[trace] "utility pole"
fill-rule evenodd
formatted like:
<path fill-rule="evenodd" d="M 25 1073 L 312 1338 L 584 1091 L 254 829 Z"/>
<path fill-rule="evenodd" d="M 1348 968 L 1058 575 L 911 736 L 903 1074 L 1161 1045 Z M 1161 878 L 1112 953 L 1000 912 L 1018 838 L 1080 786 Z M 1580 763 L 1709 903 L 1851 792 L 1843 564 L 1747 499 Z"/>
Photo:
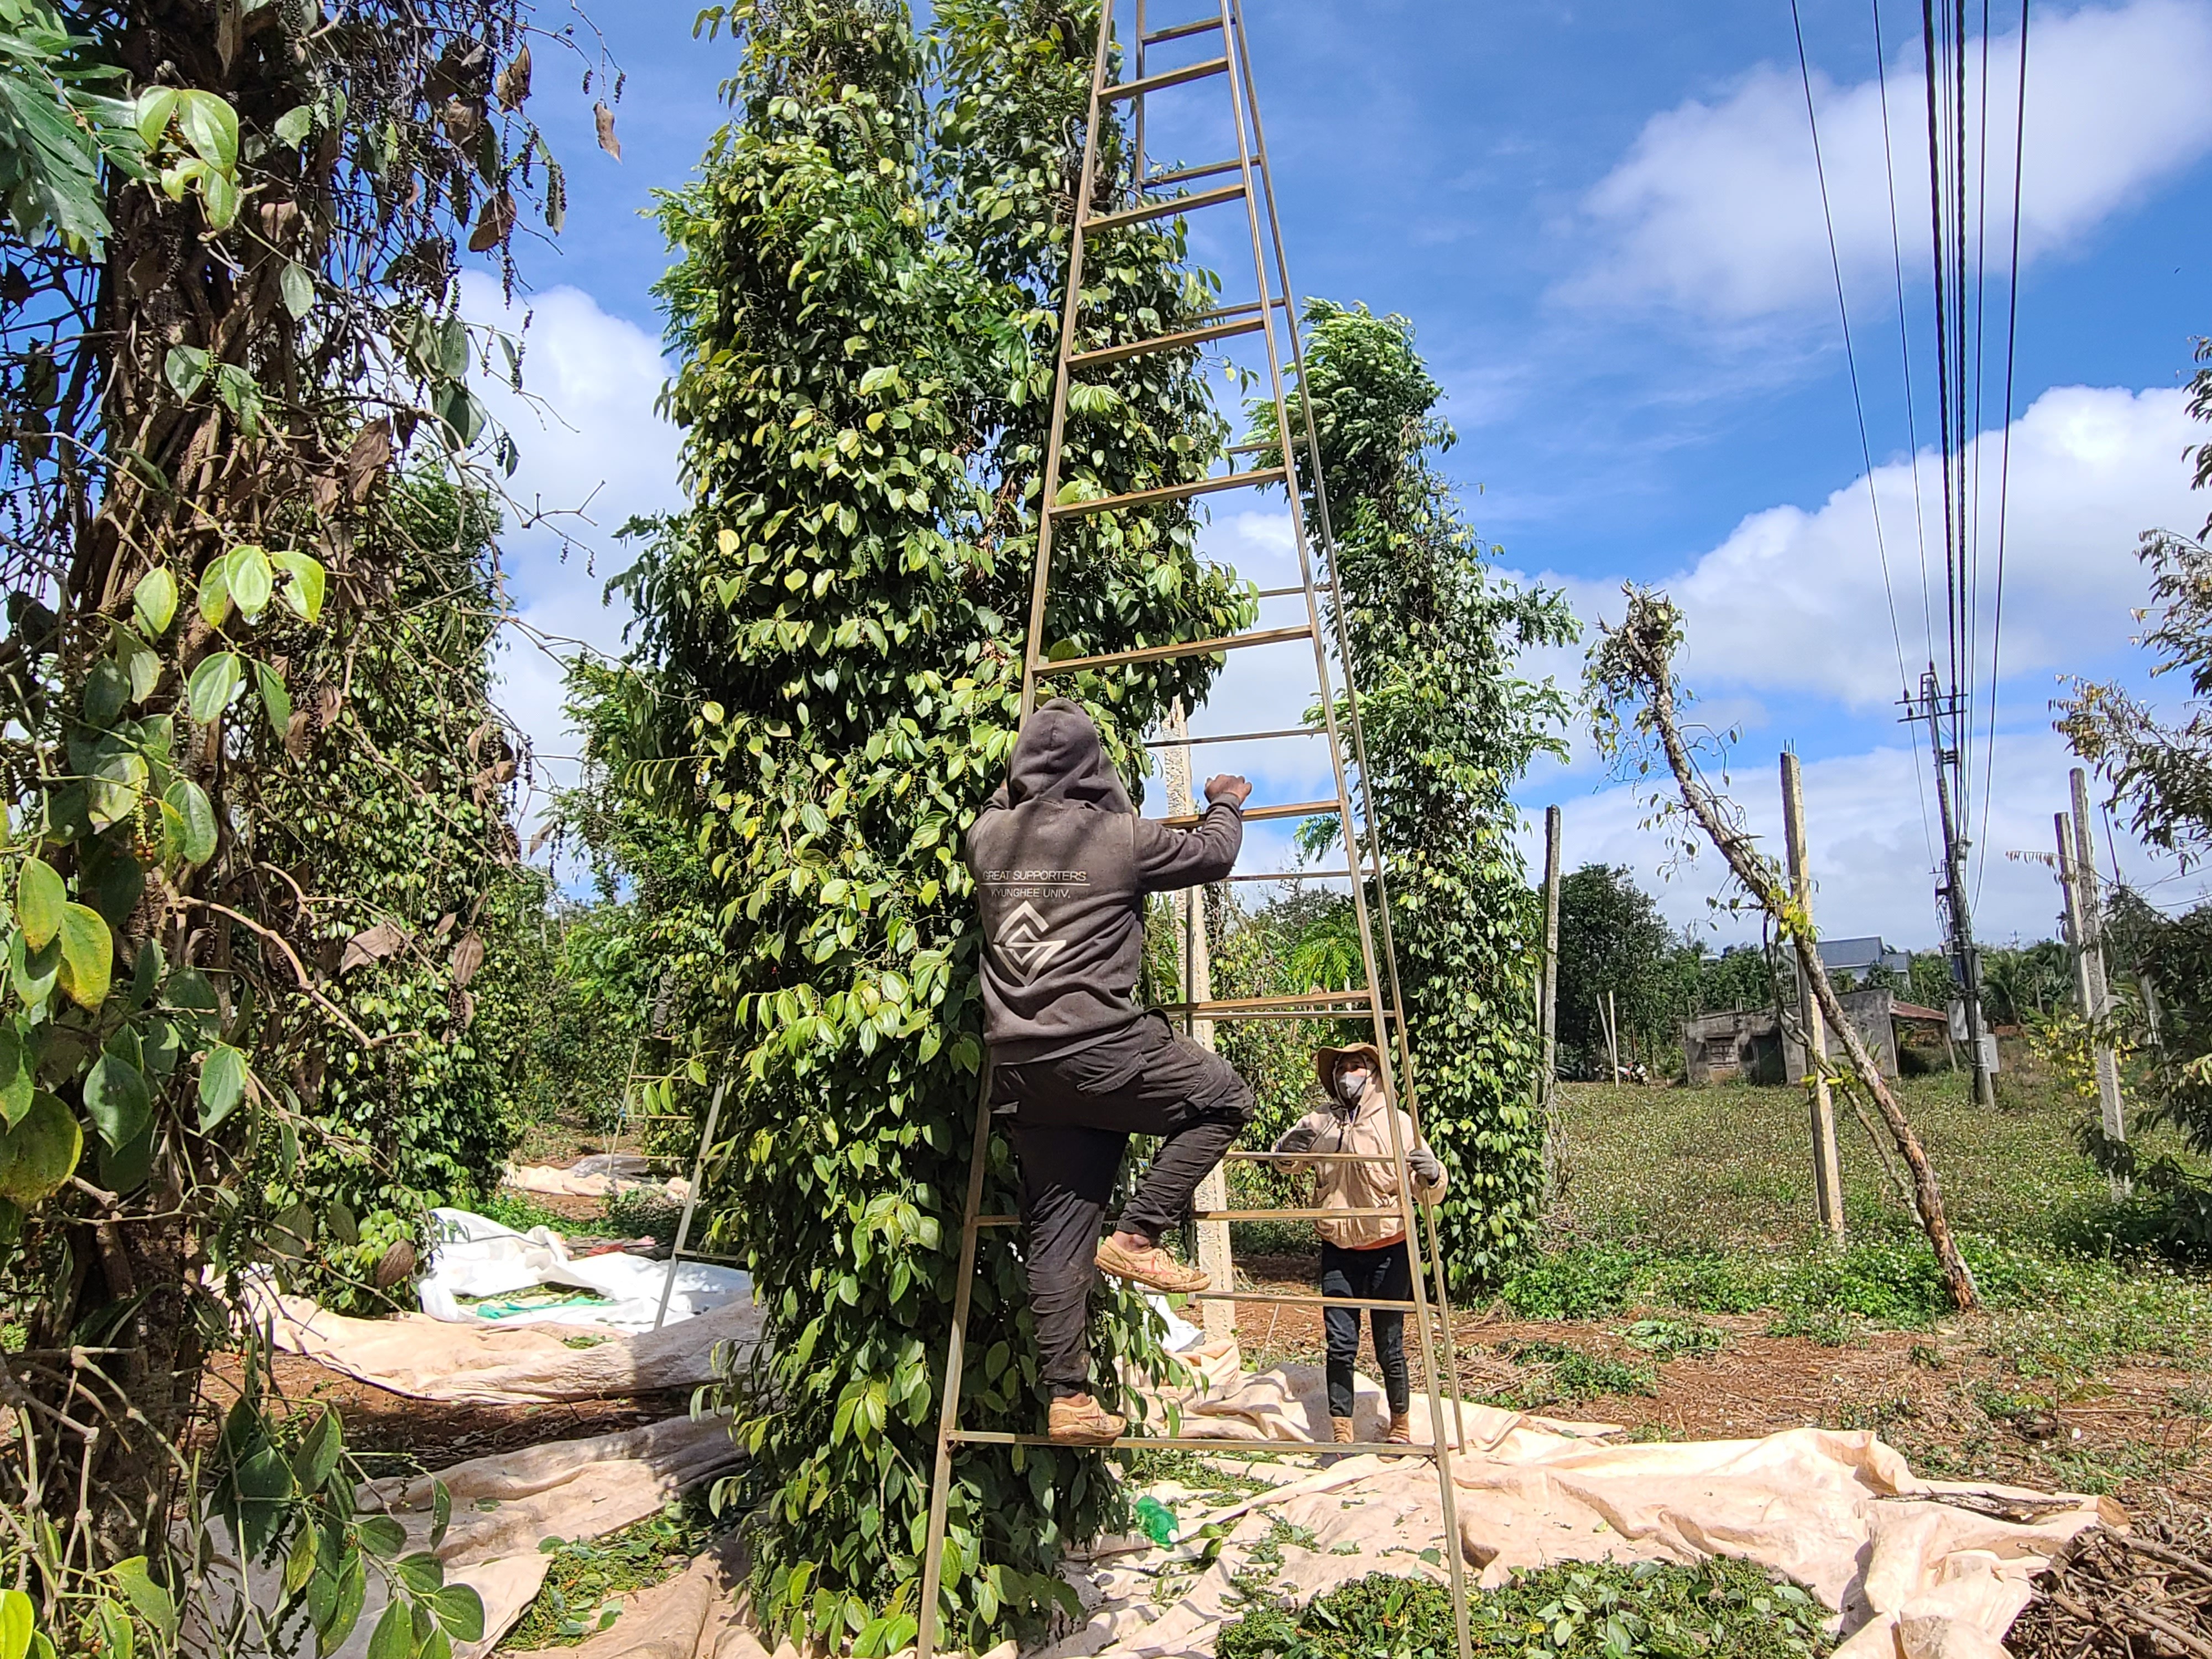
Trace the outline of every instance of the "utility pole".
<path fill-rule="evenodd" d="M 2112 1006 L 2102 949 L 2102 907 L 2091 830 L 2085 769 L 2076 767 L 2070 771 L 2072 845 L 2069 850 L 2064 817 L 2059 819 L 2063 878 L 2066 853 L 2072 852 L 2069 915 L 2075 952 L 2077 984 L 2084 1018 L 2091 1028 L 2102 1127 L 2106 1139 L 2124 1143 L 2127 1135 L 2116 1057 L 2110 1030 Z M 2115 1197 L 2126 1196 L 2127 1182 L 2114 1181 Z"/>
<path fill-rule="evenodd" d="M 1840 1242 L 1846 1232 L 1832 1101 L 1827 1072 L 1825 1022 L 1803 962 L 1797 962 L 1799 1018 L 1804 1031 L 1807 1079 L 1812 1084 L 1809 1098 L 1811 1136 L 1817 1210 L 1820 1225 L 1830 1240 Z M 1786 849 L 1793 902 L 1806 914 L 1808 938 L 1817 938 L 1811 923 L 1809 862 L 1804 824 L 1802 775 L 1798 756 L 1785 750 L 1780 758 Z"/>
<path fill-rule="evenodd" d="M 1171 900 L 1182 938 L 1182 997 L 1186 1005 L 1212 1000 L 1210 953 L 1200 890 L 1185 887 Z M 1218 1289 L 1234 1288 L 1229 1222 L 1208 1219 L 1197 1223 L 1198 1265 Z M 1185 743 L 1177 743 L 1160 751 L 1170 812 L 1188 816 L 1195 811 L 1192 750 Z M 1208 1300 L 1200 1304 L 1206 1339 L 1215 1340 L 1235 1334 L 1235 1304 L 1229 1301 Z M 1218 1163 L 1200 1182 L 1194 1196 L 1194 1208 L 1218 1211 L 1228 1208 L 1224 1164 Z M 1214 1022 L 1189 1016 L 1186 1031 L 1199 1045 L 1210 1050 L 1215 1048 Z M 1187 720 L 1180 699 L 1172 703 L 1164 726 L 1170 739 L 1188 738 Z"/>
<path fill-rule="evenodd" d="M 1929 724 L 1944 848 L 1944 862 L 1936 893 L 1949 937 L 1953 976 L 1962 1003 L 1976 1104 L 1990 1110 L 1995 1108 L 1994 1087 L 1980 997 L 1980 963 L 1972 939 L 1966 877 L 1968 840 L 1960 834 L 1953 797 L 1953 781 L 1960 774 L 1960 750 L 1957 738 L 1961 715 L 1958 694 L 1942 691 L 1932 662 L 1922 677 L 1920 697 L 1905 699 L 1905 721 L 1926 720 Z M 1946 743 L 1947 723 L 1953 741 Z"/>

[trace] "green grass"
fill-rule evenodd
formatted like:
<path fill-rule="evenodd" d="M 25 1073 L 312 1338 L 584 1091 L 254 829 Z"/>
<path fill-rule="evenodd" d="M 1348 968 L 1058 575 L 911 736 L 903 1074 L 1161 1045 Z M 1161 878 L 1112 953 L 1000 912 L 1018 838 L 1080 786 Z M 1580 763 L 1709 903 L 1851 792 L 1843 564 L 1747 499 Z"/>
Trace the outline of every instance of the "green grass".
<path fill-rule="evenodd" d="M 1768 1313 L 1771 1332 L 1846 1345 L 1876 1328 L 1927 1328 L 1951 1310 L 1926 1240 L 1844 1103 L 1837 1112 L 1849 1238 L 1835 1249 L 1820 1237 L 1812 1206 L 1802 1091 L 1736 1085 L 1705 1090 L 1565 1085 L 1558 1117 L 1565 1170 L 1551 1220 L 1550 1248 L 1501 1285 L 1502 1302 L 1525 1318 L 1592 1321 L 1644 1309 L 1708 1314 Z M 2156 1231 L 2146 1210 L 2111 1200 L 2102 1176 L 2075 1147 L 2086 1104 L 2022 1062 L 2001 1077 L 1998 1110 L 1975 1109 L 1964 1081 L 1944 1074 L 1905 1080 L 1901 1097 L 1942 1182 L 1948 1213 L 1988 1307 L 1999 1316 L 1988 1332 L 1990 1351 L 2027 1376 L 2080 1376 L 2130 1357 L 2203 1362 L 2212 1334 L 2212 1276 L 2163 1261 L 2148 1245 Z"/>
<path fill-rule="evenodd" d="M 1813 1659 L 1833 1646 L 1820 1628 L 1827 1612 L 1807 1592 L 1744 1562 L 1717 1559 L 1695 1565 L 1570 1564 L 1517 1574 L 1499 1589 L 1471 1595 L 1473 1652 L 1480 1659 Z M 1449 1593 L 1433 1582 L 1375 1574 L 1316 1598 L 1302 1609 L 1259 1606 L 1220 1633 L 1218 1659 L 1446 1659 L 1456 1648 Z"/>

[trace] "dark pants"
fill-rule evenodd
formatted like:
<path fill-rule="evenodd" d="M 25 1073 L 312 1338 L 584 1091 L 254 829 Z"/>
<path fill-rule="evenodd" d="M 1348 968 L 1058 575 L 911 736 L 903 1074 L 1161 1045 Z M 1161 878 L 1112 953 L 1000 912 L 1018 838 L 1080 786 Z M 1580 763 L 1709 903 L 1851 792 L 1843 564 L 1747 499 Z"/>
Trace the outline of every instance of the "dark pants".
<path fill-rule="evenodd" d="M 1164 1016 L 1149 1015 L 1122 1033 L 1056 1059 L 996 1066 L 994 1101 L 1014 1108 L 1031 1304 L 1036 1322 L 1042 1376 L 1056 1395 L 1088 1392 L 1090 1369 L 1085 1318 L 1102 1222 L 1131 1133 L 1158 1135 L 1164 1141 L 1122 1212 L 1118 1226 L 1155 1243 L 1185 1216 L 1198 1183 L 1219 1161 L 1254 1113 L 1251 1091 L 1224 1060 L 1173 1031 Z"/>
<path fill-rule="evenodd" d="M 1410 1302 L 1413 1297 L 1411 1261 L 1407 1243 L 1403 1241 L 1373 1249 L 1345 1249 L 1324 1241 L 1322 1246 L 1320 1291 L 1324 1297 Z M 1362 1309 L 1331 1305 L 1324 1310 L 1327 1390 L 1331 1417 L 1349 1419 L 1354 1415 L 1354 1366 L 1358 1347 Z M 1401 1311 L 1365 1310 L 1370 1321 L 1373 1346 L 1392 1414 L 1402 1414 L 1408 1410 L 1411 1379 L 1403 1341 L 1406 1315 Z"/>

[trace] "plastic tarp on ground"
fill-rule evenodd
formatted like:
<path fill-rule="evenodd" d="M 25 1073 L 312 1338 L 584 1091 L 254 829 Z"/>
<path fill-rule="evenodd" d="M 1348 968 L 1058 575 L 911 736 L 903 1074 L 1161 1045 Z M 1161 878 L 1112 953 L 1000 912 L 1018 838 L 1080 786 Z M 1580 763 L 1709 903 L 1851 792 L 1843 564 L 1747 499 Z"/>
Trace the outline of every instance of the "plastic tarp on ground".
<path fill-rule="evenodd" d="M 687 1177 L 653 1178 L 649 1175 L 647 1159 L 635 1154 L 599 1154 L 585 1158 L 565 1168 L 545 1165 L 508 1165 L 503 1174 L 503 1183 L 519 1190 L 550 1195 L 604 1197 L 632 1191 L 644 1191 L 681 1203 L 689 1194 L 690 1184 Z"/>
<path fill-rule="evenodd" d="M 511 1324 L 541 1322 L 596 1325 L 635 1334 L 653 1329 L 669 1265 L 617 1252 L 584 1256 L 574 1254 L 561 1236 L 541 1225 L 522 1233 L 471 1212 L 441 1207 L 432 1212 L 436 1234 L 428 1272 L 416 1283 L 423 1313 L 444 1322 Z M 679 1321 L 751 1297 L 751 1278 L 742 1270 L 688 1260 L 678 1263 L 667 1318 Z M 503 1304 L 496 1299 L 547 1286 L 565 1286 L 606 1299 L 538 1308 Z"/>
<path fill-rule="evenodd" d="M 740 1270 L 690 1261 L 679 1263 L 665 1326 L 651 1330 L 668 1264 L 618 1254 L 578 1258 L 544 1227 L 523 1235 L 470 1212 L 436 1210 L 440 1236 L 419 1290 L 425 1312 L 370 1320 L 350 1318 L 263 1285 L 252 1287 L 252 1314 L 280 1349 L 309 1358 L 351 1378 L 410 1397 L 459 1403 L 500 1405 L 605 1397 L 695 1386 L 715 1376 L 715 1349 L 727 1343 L 738 1360 L 761 1341 L 765 1311 L 753 1300 L 750 1277 Z M 487 1316 L 461 1297 L 500 1297 L 550 1285 L 595 1293 L 599 1297 Z"/>
<path fill-rule="evenodd" d="M 1584 1559 L 1691 1563 L 1717 1554 L 1744 1559 L 1790 1573 L 1839 1613 L 1840 1659 L 1998 1659 L 2002 1635 L 2029 1596 L 2028 1580 L 2083 1527 L 2124 1519 L 2096 1499 L 1920 1479 L 1871 1433 L 1800 1429 L 1747 1441 L 1620 1444 L 1617 1430 L 1470 1407 L 1455 1469 L 1461 1544 L 1474 1582 L 1495 1586 L 1514 1569 Z M 1443 1578 L 1441 1505 L 1431 1462 L 1364 1455 L 1322 1468 L 1237 1459 L 1237 1466 L 1280 1483 L 1252 1498 L 1159 1487 L 1176 1509 L 1181 1538 L 1164 1549 L 1142 1538 L 1109 1540 L 1066 1569 L 1085 1604 L 1085 1620 L 1028 1659 L 1164 1659 L 1210 1655 L 1243 1604 L 1231 1581 L 1258 1570 L 1273 1574 L 1273 1589 L 1301 1601 L 1373 1571 Z M 680 1577 L 629 1599 L 615 1625 L 564 1652 L 582 1659 L 767 1659 L 757 1632 L 749 1628 L 727 1555 L 704 1556 Z M 1289 1365 L 1180 1400 L 1185 1434 L 1218 1426 L 1222 1440 L 1302 1441 L 1327 1415 L 1320 1368 Z M 1360 1378 L 1357 1418 L 1363 1439 L 1380 1436 L 1382 1392 Z M 1254 1552 L 1271 1541 L 1280 1564 L 1259 1570 Z M 1217 1548 L 1201 1531 L 1227 1529 Z"/>
<path fill-rule="evenodd" d="M 539 1446 L 461 1463 L 440 1473 L 453 1501 L 450 1528 L 434 1553 L 445 1567 L 447 1582 L 470 1584 L 483 1601 L 487 1621 L 482 1642 L 455 1644 L 456 1659 L 476 1659 L 493 1648 L 538 1595 L 552 1559 L 539 1547 L 546 1538 L 597 1538 L 653 1515 L 692 1485 L 729 1469 L 739 1459 L 725 1420 L 681 1419 L 626 1432 Z M 424 1478 L 370 1482 L 357 1493 L 362 1510 L 388 1511 L 408 1534 L 403 1555 L 427 1550 L 432 1526 L 432 1482 Z M 349 1640 L 325 1659 L 362 1659 L 387 1597 L 382 1574 L 370 1572 L 368 1601 Z M 222 1612 L 234 1606 L 241 1573 L 228 1548 L 228 1530 L 214 1530 L 219 1550 L 209 1570 Z M 282 1555 L 273 1564 L 250 1567 L 242 1576 L 256 1607 L 272 1609 L 282 1601 Z M 185 1632 L 185 1649 L 194 1655 L 261 1656 L 265 1648 L 228 1646 L 204 1629 Z M 313 1650 L 313 1631 L 302 1629 L 303 1652 Z"/>

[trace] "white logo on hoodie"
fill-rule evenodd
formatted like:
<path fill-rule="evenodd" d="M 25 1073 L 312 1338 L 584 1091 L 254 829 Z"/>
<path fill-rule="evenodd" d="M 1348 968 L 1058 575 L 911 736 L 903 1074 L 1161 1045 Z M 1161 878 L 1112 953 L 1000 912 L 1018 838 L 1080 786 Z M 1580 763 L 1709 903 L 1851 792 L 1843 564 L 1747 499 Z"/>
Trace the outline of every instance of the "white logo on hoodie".
<path fill-rule="evenodd" d="M 1033 904 L 1024 901 L 1006 918 L 995 939 L 1000 953 L 1024 982 L 1031 980 L 1066 947 L 1066 941 L 1047 936 L 1047 922 Z"/>

